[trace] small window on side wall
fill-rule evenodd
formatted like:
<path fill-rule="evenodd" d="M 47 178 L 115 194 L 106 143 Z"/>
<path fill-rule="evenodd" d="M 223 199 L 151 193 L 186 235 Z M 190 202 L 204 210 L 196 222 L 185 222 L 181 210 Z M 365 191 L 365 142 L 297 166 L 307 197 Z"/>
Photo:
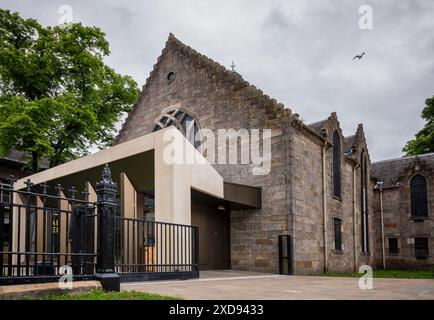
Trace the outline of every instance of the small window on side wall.
<path fill-rule="evenodd" d="M 342 223 L 341 219 L 335 218 L 334 219 L 334 228 L 335 250 L 338 251 L 342 251 L 342 233 L 341 226 L 342 228 Z"/>
<path fill-rule="evenodd" d="M 398 239 L 396 238 L 389 238 L 389 255 L 398 255 Z"/>
<path fill-rule="evenodd" d="M 429 254 L 428 242 L 428 238 L 424 237 L 417 237 L 419 238 L 415 238 L 415 255 L 417 259 L 427 259 L 427 258 Z"/>

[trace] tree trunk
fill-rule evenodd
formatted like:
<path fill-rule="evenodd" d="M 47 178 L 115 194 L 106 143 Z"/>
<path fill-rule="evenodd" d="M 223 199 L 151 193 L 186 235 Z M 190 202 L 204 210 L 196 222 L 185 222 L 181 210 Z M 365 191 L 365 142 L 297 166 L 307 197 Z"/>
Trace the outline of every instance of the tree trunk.
<path fill-rule="evenodd" d="M 39 171 L 38 160 L 38 154 L 35 150 L 33 153 L 32 151 L 32 171 L 33 173 L 37 173 Z"/>

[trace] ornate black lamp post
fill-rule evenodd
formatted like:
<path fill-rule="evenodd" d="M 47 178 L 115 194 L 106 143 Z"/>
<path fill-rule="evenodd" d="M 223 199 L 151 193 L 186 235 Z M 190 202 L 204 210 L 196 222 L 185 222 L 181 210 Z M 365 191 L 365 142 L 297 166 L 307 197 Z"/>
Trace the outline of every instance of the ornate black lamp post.
<path fill-rule="evenodd" d="M 115 222 L 116 201 L 117 185 L 112 181 L 111 172 L 107 163 L 104 167 L 102 175 L 102 180 L 96 184 L 97 202 L 97 208 L 98 212 L 97 225 L 98 230 L 97 239 L 97 253 L 96 278 L 101 281 L 102 288 L 106 291 L 120 291 L 120 279 L 114 269 L 114 261 L 115 257 L 114 250 Z"/>

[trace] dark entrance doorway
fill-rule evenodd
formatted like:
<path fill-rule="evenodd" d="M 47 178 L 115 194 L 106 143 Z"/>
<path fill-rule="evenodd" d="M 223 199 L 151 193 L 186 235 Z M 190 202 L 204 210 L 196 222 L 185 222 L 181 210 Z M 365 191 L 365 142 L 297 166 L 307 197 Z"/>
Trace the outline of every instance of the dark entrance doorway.
<path fill-rule="evenodd" d="M 289 275 L 293 274 L 292 265 L 292 245 L 291 236 L 289 235 L 281 235 L 278 237 L 279 255 L 279 274 L 284 275 Z"/>
<path fill-rule="evenodd" d="M 200 270 L 222 270 L 230 268 L 229 239 L 229 211 L 223 205 L 219 205 L 213 201 L 207 201 L 208 196 L 195 191 L 194 190 L 192 200 L 192 225 L 199 227 L 199 252 Z"/>
<path fill-rule="evenodd" d="M 192 204 L 191 213 L 191 225 L 199 227 L 199 258 L 201 270 L 222 270 L 231 268 L 230 243 L 230 214 L 231 210 L 238 210 L 261 209 L 261 188 L 224 182 L 224 199 L 220 199 L 198 191 L 193 189 L 191 191 L 191 200 Z"/>
<path fill-rule="evenodd" d="M 199 226 L 199 252 L 200 270 L 222 270 L 230 268 L 228 259 L 229 253 L 229 243 L 228 238 L 229 234 L 229 220 L 227 212 L 224 210 L 219 210 L 216 208 L 206 206 L 192 203 L 192 226 Z"/>

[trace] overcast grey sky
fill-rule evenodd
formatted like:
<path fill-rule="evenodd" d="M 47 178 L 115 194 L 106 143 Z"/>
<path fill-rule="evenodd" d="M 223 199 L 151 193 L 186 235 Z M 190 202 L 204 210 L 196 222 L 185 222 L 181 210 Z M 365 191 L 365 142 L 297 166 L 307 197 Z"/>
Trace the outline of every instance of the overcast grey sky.
<path fill-rule="evenodd" d="M 364 124 L 372 161 L 402 156 L 401 148 L 424 124 L 420 116 L 425 99 L 434 95 L 434 0 L 379 0 L 375 1 L 335 0 L 268 1 L 264 0 L 182 0 L 135 1 L 93 0 L 82 1 L 54 0 L 0 0 L 0 7 L 18 11 L 22 16 L 35 18 L 45 25 L 57 24 L 62 15 L 58 12 L 61 5 L 69 5 L 73 10 L 73 21 L 100 27 L 106 34 L 111 46 L 111 56 L 105 61 L 120 73 L 129 74 L 142 86 L 161 51 L 170 32 L 185 43 L 227 67 L 235 60 L 237 71 L 247 80 L 300 115 L 308 123 L 320 121 L 336 110 L 345 135 L 353 135 L 359 122 Z M 373 30 L 360 30 L 358 9 L 362 5 L 370 5 L 373 10 Z M 360 61 L 352 61 L 353 56 L 365 51 L 367 55 Z"/>

